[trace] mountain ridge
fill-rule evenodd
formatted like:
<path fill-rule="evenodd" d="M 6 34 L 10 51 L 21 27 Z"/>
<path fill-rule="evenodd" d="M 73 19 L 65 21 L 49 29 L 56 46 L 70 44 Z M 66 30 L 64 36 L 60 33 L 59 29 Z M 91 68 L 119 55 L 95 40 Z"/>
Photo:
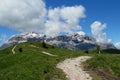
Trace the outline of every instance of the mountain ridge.
<path fill-rule="evenodd" d="M 73 34 L 69 34 L 61 35 L 53 37 L 49 37 L 43 34 L 41 34 L 34 32 L 25 32 L 27 33 L 23 33 L 12 36 L 5 44 L 2 44 L 4 45 L 0 48 L 3 49 L 9 47 L 13 45 L 25 42 L 31 42 L 33 41 L 42 42 L 44 41 L 48 44 L 59 47 L 60 48 L 66 48 L 74 50 L 84 50 L 95 49 L 96 47 L 96 45 L 100 45 L 101 49 L 109 49 L 113 48 L 111 49 L 116 49 L 114 45 L 111 43 L 100 43 L 96 42 L 96 39 L 92 37 L 88 36 L 84 34 L 75 33 Z"/>

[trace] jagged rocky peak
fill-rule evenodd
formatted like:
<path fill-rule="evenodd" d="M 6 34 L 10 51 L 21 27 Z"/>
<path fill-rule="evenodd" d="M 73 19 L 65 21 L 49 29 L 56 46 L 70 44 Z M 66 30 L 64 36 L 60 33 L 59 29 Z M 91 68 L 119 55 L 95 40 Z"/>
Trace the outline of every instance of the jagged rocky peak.
<path fill-rule="evenodd" d="M 96 39 L 92 37 L 88 36 L 83 32 L 76 32 L 78 33 L 71 34 L 67 34 L 67 36 L 71 36 L 72 39 L 80 41 L 89 42 L 87 43 L 91 42 L 94 42 L 95 44 L 96 40 Z"/>
<path fill-rule="evenodd" d="M 15 35 L 15 37 L 19 37 L 28 38 L 39 37 L 43 37 L 44 35 L 45 34 L 41 34 L 34 32 L 26 32 L 24 33 L 20 33 L 22 34 Z"/>
<path fill-rule="evenodd" d="M 18 34 L 13 36 L 9 39 L 7 43 L 11 43 L 16 42 L 17 43 L 26 42 L 30 39 L 32 39 L 36 38 L 36 39 L 44 37 L 44 34 L 40 34 L 35 32 L 26 32 L 24 33 Z"/>
<path fill-rule="evenodd" d="M 75 34 L 70 34 L 62 35 L 47 39 L 47 43 L 61 48 L 76 49 L 83 50 L 94 49 L 96 45 L 95 42 L 96 40 L 95 39 L 84 34 L 84 35 L 79 34 L 77 33 L 73 33 Z"/>
<path fill-rule="evenodd" d="M 0 47 L 0 49 L 3 49 L 11 46 L 19 43 L 28 42 L 33 41 L 42 42 L 44 39 L 45 35 L 44 34 L 40 34 L 35 32 L 24 32 L 26 33 L 16 34 L 18 35 L 13 35 L 6 43 L 1 46 L 3 47 Z"/>
<path fill-rule="evenodd" d="M 71 34 L 61 35 L 53 37 L 47 37 L 46 35 L 37 33 L 35 32 L 25 32 L 27 33 L 22 33 L 17 35 L 11 36 L 13 37 L 9 39 L 7 43 L 5 43 L 2 47 L 3 49 L 16 44 L 24 42 L 29 42 L 33 41 L 42 42 L 44 40 L 45 40 L 47 44 L 53 45 L 61 48 L 66 48 L 71 49 L 84 50 L 95 49 L 96 47 L 97 42 L 96 42 L 95 38 L 88 36 L 83 32 Z M 110 48 L 114 48 L 113 44 L 100 44 L 101 48 L 104 49 Z"/>

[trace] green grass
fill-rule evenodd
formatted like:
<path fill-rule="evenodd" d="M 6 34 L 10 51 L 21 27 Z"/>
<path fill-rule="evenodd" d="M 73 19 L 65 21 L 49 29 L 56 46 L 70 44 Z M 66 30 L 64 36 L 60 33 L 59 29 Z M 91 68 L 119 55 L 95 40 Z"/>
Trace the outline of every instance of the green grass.
<path fill-rule="evenodd" d="M 82 51 L 73 51 L 65 49 L 61 49 L 53 47 L 54 46 L 47 45 L 48 47 L 48 49 L 46 49 L 42 48 L 42 45 L 36 42 L 33 42 L 29 43 L 24 43 L 17 45 L 17 47 L 15 49 L 16 54 L 12 54 L 11 50 L 14 46 L 11 47 L 4 50 L 0 51 L 0 80 L 52 80 L 57 79 L 66 80 L 65 77 L 65 76 L 62 72 L 62 71 L 56 68 L 56 64 L 61 61 L 67 58 L 74 57 L 76 57 L 82 55 Z M 59 55 L 57 57 L 53 57 L 46 55 L 40 52 L 45 51 L 55 55 Z M 22 48 L 23 51 L 21 52 L 19 52 L 19 48 Z M 40 48 L 31 47 L 31 45 L 33 45 Z"/>
<path fill-rule="evenodd" d="M 120 76 L 120 55 L 118 54 L 105 54 L 106 52 L 98 56 L 99 55 L 96 55 L 95 51 L 89 51 L 89 53 L 85 53 L 85 51 L 75 50 L 62 49 L 58 48 L 48 45 L 47 44 L 48 49 L 44 48 L 42 48 L 42 44 L 41 44 L 37 42 L 30 42 L 28 43 L 24 43 L 18 44 L 16 48 L 15 49 L 16 54 L 12 54 L 12 51 L 11 51 L 14 46 L 8 48 L 0 51 L 0 80 L 54 80 L 58 79 L 63 80 L 68 80 L 65 78 L 65 74 L 60 70 L 56 68 L 56 64 L 66 59 L 67 58 L 72 58 L 85 55 L 93 56 L 93 58 L 91 60 L 87 61 L 88 66 L 89 64 L 88 68 L 91 69 L 95 68 L 98 69 L 98 68 L 107 69 L 111 71 L 113 75 Z M 42 51 L 45 51 L 55 55 L 57 55 L 57 57 L 48 56 L 48 55 L 42 53 Z M 22 48 L 22 52 L 19 51 L 20 48 Z M 30 45 L 33 45 L 37 47 L 33 47 Z"/>
<path fill-rule="evenodd" d="M 116 80 L 114 79 L 119 80 L 120 78 L 120 54 L 108 54 L 104 53 L 99 55 L 94 55 L 94 57 L 90 60 L 86 62 L 88 66 L 87 67 L 90 71 L 95 72 L 96 75 L 96 72 L 98 76 L 105 78 L 104 80 L 109 80 L 107 79 L 112 80 Z"/>

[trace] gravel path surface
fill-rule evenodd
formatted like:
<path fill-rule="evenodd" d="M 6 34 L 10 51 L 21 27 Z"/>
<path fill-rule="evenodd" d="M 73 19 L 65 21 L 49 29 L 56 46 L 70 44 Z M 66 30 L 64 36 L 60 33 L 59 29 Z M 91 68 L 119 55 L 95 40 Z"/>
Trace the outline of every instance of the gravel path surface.
<path fill-rule="evenodd" d="M 15 54 L 15 49 L 17 46 L 16 44 L 12 49 L 12 53 Z"/>
<path fill-rule="evenodd" d="M 60 70 L 64 70 L 62 71 L 66 74 L 66 78 L 69 80 L 92 80 L 92 77 L 87 73 L 85 73 L 87 72 L 83 70 L 83 68 L 82 63 L 91 58 L 90 56 L 82 56 L 80 57 L 69 59 L 64 60 L 64 61 L 57 64 L 57 68 L 62 69 Z"/>

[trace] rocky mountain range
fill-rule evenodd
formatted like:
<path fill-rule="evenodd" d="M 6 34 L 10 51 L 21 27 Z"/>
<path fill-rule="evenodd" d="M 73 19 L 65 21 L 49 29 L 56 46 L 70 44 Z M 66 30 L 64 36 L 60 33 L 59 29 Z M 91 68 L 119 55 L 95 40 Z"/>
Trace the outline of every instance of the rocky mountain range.
<path fill-rule="evenodd" d="M 114 45 L 111 43 L 97 43 L 95 39 L 95 38 L 85 35 L 84 35 L 77 33 L 71 34 L 61 35 L 54 37 L 49 37 L 43 34 L 39 34 L 34 32 L 27 32 L 29 33 L 24 33 L 12 36 L 5 44 L 2 44 L 4 45 L 0 48 L 3 49 L 16 44 L 25 42 L 29 42 L 33 41 L 42 42 L 44 41 L 48 44 L 56 46 L 61 48 L 65 48 L 77 50 L 84 50 L 95 49 L 96 47 L 96 45 L 100 45 L 101 49 L 109 49 L 113 48 L 111 49 L 116 49 Z"/>

